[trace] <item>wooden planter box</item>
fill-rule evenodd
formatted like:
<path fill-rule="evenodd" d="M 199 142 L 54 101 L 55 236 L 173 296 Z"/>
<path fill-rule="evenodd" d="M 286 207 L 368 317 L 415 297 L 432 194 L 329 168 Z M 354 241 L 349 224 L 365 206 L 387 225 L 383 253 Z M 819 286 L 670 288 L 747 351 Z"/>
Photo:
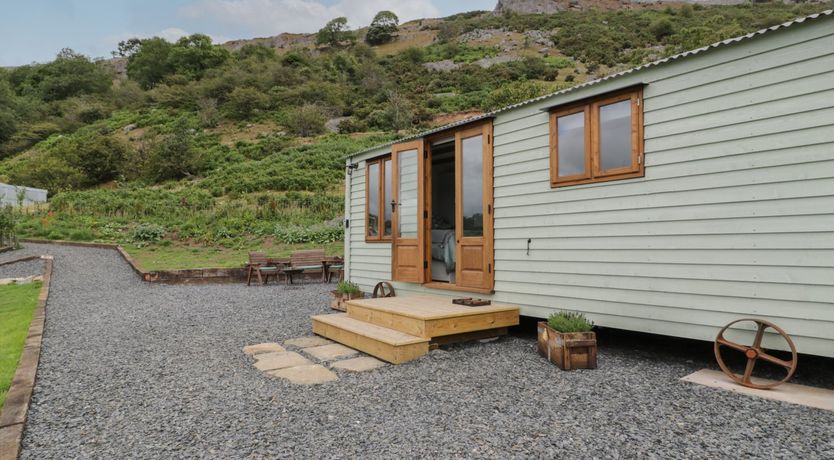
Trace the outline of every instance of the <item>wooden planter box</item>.
<path fill-rule="evenodd" d="M 538 352 L 562 370 L 583 369 L 595 369 L 597 365 L 597 348 L 595 332 L 561 333 L 548 326 L 547 322 L 538 322 Z"/>
<path fill-rule="evenodd" d="M 335 290 L 330 292 L 332 293 L 331 308 L 340 311 L 347 311 L 346 302 L 350 300 L 364 298 L 364 293 L 360 292 L 355 294 L 342 294 Z"/>

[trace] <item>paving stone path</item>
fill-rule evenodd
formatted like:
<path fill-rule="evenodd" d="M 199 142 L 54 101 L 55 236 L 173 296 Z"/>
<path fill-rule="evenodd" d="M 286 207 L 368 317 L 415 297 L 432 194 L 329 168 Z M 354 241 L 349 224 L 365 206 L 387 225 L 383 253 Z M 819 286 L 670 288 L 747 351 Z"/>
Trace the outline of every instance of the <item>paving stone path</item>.
<path fill-rule="evenodd" d="M 330 342 L 311 336 L 310 316 L 329 312 L 329 286 L 310 282 L 305 287 L 222 285 L 169 286 L 143 283 L 114 251 L 30 244 L 24 250 L 0 254 L 0 261 L 50 253 L 55 259 L 38 375 L 24 436 L 21 459 L 219 458 L 585 458 L 834 458 L 834 413 L 744 396 L 679 381 L 682 377 L 705 367 L 715 368 L 709 344 L 687 342 L 679 347 L 657 338 L 634 340 L 608 330 L 600 331 L 599 370 L 562 372 L 536 354 L 534 335 L 512 335 L 491 343 L 475 343 L 438 350 L 402 366 L 386 365 L 364 373 L 353 371 L 377 365 L 360 354 L 341 356 L 334 346 L 316 351 L 323 360 L 304 350 L 329 346 Z M 797 383 L 834 383 L 834 361 L 814 361 L 802 358 Z M 262 371 L 254 363 L 269 359 L 272 364 L 296 360 L 291 366 Z M 314 385 L 306 384 L 321 374 L 339 379 Z M 29 276 L 15 269 L 0 270 L 0 277 Z M 274 356 L 283 353 L 293 353 L 294 359 Z"/>
<path fill-rule="evenodd" d="M 263 343 L 244 347 L 243 352 L 254 357 L 254 366 L 268 375 L 285 379 L 292 383 L 306 385 L 321 384 L 338 380 L 337 374 L 330 370 L 322 364 L 315 364 L 300 354 L 286 349 L 277 343 Z M 304 353 L 334 369 L 356 372 L 364 372 L 380 368 L 388 364 L 369 356 L 347 359 L 359 353 L 358 351 L 345 346 L 317 336 L 308 336 L 285 341 L 285 346 L 299 349 Z"/>

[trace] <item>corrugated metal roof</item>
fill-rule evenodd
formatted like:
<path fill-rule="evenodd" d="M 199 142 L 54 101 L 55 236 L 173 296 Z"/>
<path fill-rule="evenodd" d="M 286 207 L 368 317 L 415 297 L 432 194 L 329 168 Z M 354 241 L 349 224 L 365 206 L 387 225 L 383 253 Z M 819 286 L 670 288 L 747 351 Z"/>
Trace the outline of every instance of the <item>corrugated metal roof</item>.
<path fill-rule="evenodd" d="M 478 116 L 469 118 L 399 139 L 395 141 L 382 144 L 347 155 L 346 159 L 390 146 L 397 143 L 415 139 L 488 118 L 493 118 L 500 113 L 538 102 L 560 95 L 565 94 L 623 76 L 635 73 L 640 71 L 701 53 L 714 48 L 718 48 L 748 40 L 767 33 L 786 28 L 811 20 L 834 14 L 834 10 L 825 10 L 825 11 L 803 17 L 744 35 L 717 42 L 697 49 L 687 51 L 623 71 L 552 93 L 512 105 Z"/>

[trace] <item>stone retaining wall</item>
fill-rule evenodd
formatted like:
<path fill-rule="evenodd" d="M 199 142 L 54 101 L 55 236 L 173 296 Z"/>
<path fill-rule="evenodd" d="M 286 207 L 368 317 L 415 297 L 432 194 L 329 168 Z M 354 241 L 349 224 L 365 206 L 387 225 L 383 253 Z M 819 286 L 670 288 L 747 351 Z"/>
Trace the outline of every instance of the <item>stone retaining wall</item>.
<path fill-rule="evenodd" d="M 42 287 L 38 298 L 38 302 L 31 321 L 19 362 L 0 415 L 0 460 L 16 460 L 19 455 L 24 428 L 36 378 L 41 350 L 42 338 L 45 322 L 45 309 L 49 294 L 50 281 L 53 268 L 53 261 L 49 256 L 35 257 L 17 259 L 15 262 L 31 259 L 43 258 L 45 262 Z"/>
<path fill-rule="evenodd" d="M 150 271 L 144 270 L 138 262 L 119 245 L 103 243 L 93 243 L 53 240 L 31 239 L 23 239 L 22 242 L 41 244 L 51 244 L 99 248 L 116 250 L 142 279 L 147 282 L 173 284 L 218 283 L 227 283 L 242 282 L 246 280 L 247 271 L 244 267 L 232 268 L 211 268 L 193 269 Z"/>

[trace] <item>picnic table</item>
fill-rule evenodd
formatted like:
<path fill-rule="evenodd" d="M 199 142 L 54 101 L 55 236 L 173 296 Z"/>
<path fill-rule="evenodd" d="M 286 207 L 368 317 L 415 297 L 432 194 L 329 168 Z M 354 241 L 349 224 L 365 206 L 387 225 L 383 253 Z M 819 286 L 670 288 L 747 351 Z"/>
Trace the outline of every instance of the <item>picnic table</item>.
<path fill-rule="evenodd" d="M 326 283 L 331 281 L 333 274 L 344 269 L 344 260 L 339 257 L 326 257 L 323 249 L 317 250 L 297 251 L 289 257 L 267 257 L 261 253 L 250 253 L 250 261 L 247 265 L 250 270 L 250 277 L 255 272 L 263 285 L 268 279 L 268 275 L 276 276 L 276 281 L 280 275 L 284 275 L 286 284 L 294 284 L 294 278 L 310 271 L 321 271 L 321 281 Z M 261 275 L 265 275 L 262 281 Z"/>
<path fill-rule="evenodd" d="M 332 281 L 332 276 L 334 271 L 342 271 L 344 268 L 344 262 L 342 258 L 338 257 L 331 258 L 322 260 L 323 272 L 323 282 L 328 283 Z"/>

